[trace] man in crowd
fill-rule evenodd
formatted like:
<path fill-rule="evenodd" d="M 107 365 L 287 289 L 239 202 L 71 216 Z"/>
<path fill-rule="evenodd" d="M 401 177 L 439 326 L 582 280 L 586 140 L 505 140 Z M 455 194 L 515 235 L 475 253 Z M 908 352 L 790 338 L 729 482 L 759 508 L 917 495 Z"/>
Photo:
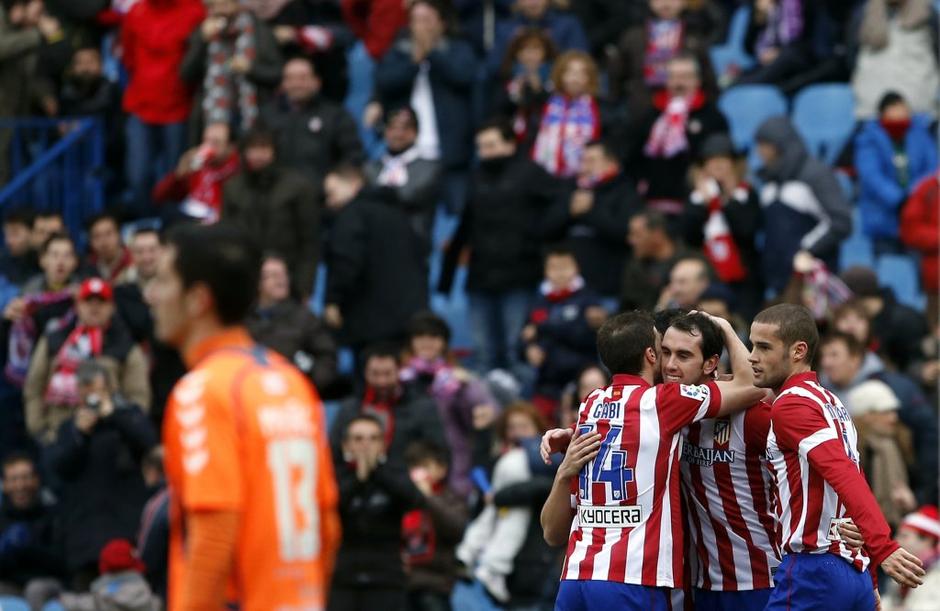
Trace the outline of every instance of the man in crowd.
<path fill-rule="evenodd" d="M 711 268 L 707 260 L 698 255 L 686 255 L 676 260 L 669 273 L 669 282 L 660 295 L 656 310 L 671 308 L 678 308 L 689 310 L 694 308 L 711 283 Z"/>
<path fill-rule="evenodd" d="M 38 256 L 31 248 L 31 235 L 33 220 L 33 216 L 27 209 L 13 209 L 4 216 L 2 226 L 5 251 L 0 258 L 0 273 L 12 286 L 21 287 L 30 279 L 41 271 L 38 265 Z"/>
<path fill-rule="evenodd" d="M 914 588 L 922 582 L 921 562 L 890 539 L 890 530 L 858 466 L 857 433 L 848 413 L 838 398 L 821 387 L 811 366 L 819 340 L 817 328 L 810 311 L 801 306 L 781 304 L 760 312 L 752 324 L 750 338 L 753 348 L 749 358 L 756 386 L 773 390 L 776 396 L 771 412 L 771 427 L 767 442 L 767 457 L 783 559 L 775 578 L 776 583 L 767 610 L 838 608 L 851 600 L 859 608 L 875 607 L 876 602 L 869 568 L 879 567 L 900 584 Z M 866 540 L 864 549 L 849 547 L 838 532 L 838 525 L 851 518 Z M 801 485 L 804 493 L 799 495 L 790 493 L 792 485 Z"/>
<path fill-rule="evenodd" d="M 122 242 L 120 231 L 120 222 L 116 216 L 110 213 L 103 213 L 92 218 L 87 225 L 89 237 L 90 252 L 85 263 L 91 275 L 99 277 L 112 284 L 118 284 L 124 281 L 124 276 L 130 268 L 132 261 L 130 253 Z"/>
<path fill-rule="evenodd" d="M 327 257 L 328 273 L 324 319 L 328 325 L 341 332 L 345 342 L 359 352 L 369 343 L 387 341 L 404 341 L 411 316 L 427 308 L 427 275 L 426 252 L 412 230 L 405 213 L 367 190 L 362 170 L 356 166 L 346 165 L 333 170 L 326 178 L 327 206 L 335 215 Z"/>
<path fill-rule="evenodd" d="M 273 133 L 262 129 L 254 129 L 245 136 L 242 146 L 243 172 L 224 185 L 222 218 L 251 232 L 264 251 L 275 251 L 283 256 L 293 279 L 291 291 L 303 304 L 307 302 L 313 290 L 320 254 L 320 216 L 321 210 L 319 190 L 302 172 L 283 166 L 278 162 Z"/>
<path fill-rule="evenodd" d="M 32 226 L 32 230 L 30 236 L 30 245 L 33 251 L 39 255 L 42 248 L 48 238 L 55 234 L 62 234 L 67 232 L 62 214 L 56 211 L 40 210 L 34 215 Z"/>
<path fill-rule="evenodd" d="M 346 110 L 321 95 L 322 82 L 311 60 L 301 57 L 290 60 L 284 65 L 280 96 L 262 108 L 259 122 L 274 132 L 278 158 L 283 165 L 299 171 L 309 178 L 318 189 L 322 187 L 323 180 L 330 169 L 341 163 L 361 163 L 364 156 L 356 124 Z"/>
<path fill-rule="evenodd" d="M 638 214 L 630 219 L 629 230 L 626 239 L 632 249 L 632 255 L 624 270 L 620 300 L 621 310 L 641 309 L 648 310 L 652 309 L 670 280 L 670 271 L 677 260 L 686 254 L 683 248 L 669 231 L 666 217 L 657 211 L 649 210 Z"/>
<path fill-rule="evenodd" d="M 161 256 L 157 275 L 146 292 L 154 311 L 157 338 L 182 352 L 191 371 L 177 385 L 167 407 L 163 435 L 167 479 L 172 501 L 168 610 L 221 609 L 228 601 L 247 611 L 266 611 L 277 608 L 324 608 L 339 537 L 336 488 L 330 454 L 322 435 L 325 423 L 320 401 L 298 370 L 255 345 L 242 325 L 257 295 L 261 257 L 247 233 L 221 223 L 213 226 L 184 226 L 173 232 Z"/>
<path fill-rule="evenodd" d="M 632 182 L 622 170 L 618 156 L 610 143 L 598 140 L 590 142 L 585 146 L 575 190 L 555 204 L 544 220 L 544 229 L 548 240 L 560 240 L 576 254 L 578 264 L 587 286 L 608 301 L 616 303 L 625 262 L 629 254 L 628 245 L 624 241 L 631 217 L 642 211 L 643 207 Z"/>

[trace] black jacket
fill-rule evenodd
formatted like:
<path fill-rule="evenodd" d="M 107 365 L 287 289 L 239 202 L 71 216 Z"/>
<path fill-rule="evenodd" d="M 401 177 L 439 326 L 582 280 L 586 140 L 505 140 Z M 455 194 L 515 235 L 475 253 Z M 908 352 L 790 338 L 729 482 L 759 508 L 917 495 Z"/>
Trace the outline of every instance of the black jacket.
<path fill-rule="evenodd" d="M 624 265 L 630 253 L 626 240 L 630 218 L 644 209 L 631 180 L 622 173 L 609 180 L 593 187 L 594 205 L 587 213 L 576 217 L 571 215 L 570 208 L 571 195 L 567 194 L 559 199 L 546 215 L 543 226 L 548 239 L 561 241 L 574 252 L 587 286 L 602 296 L 615 296 L 619 294 Z"/>
<path fill-rule="evenodd" d="M 879 344 L 878 351 L 901 371 L 906 371 L 911 361 L 922 358 L 921 342 L 928 334 L 927 324 L 923 314 L 897 301 L 891 289 L 885 289 L 881 292 L 884 303 L 882 310 L 872 319 L 872 334 Z"/>
<path fill-rule="evenodd" d="M 402 537 L 402 518 L 406 512 L 419 506 L 423 500 L 422 495 L 412 483 L 403 464 L 395 461 L 379 465 L 364 483 L 358 480 L 353 466 L 343 462 L 336 464 L 340 503 L 339 507 L 343 533 L 343 540 L 338 553 L 333 582 L 334 586 L 349 587 L 405 588 L 405 577 L 401 553 Z"/>
<path fill-rule="evenodd" d="M 359 164 L 365 160 L 356 122 L 343 107 L 319 95 L 297 107 L 293 107 L 285 97 L 281 96 L 261 108 L 259 122 L 275 132 L 276 136 L 277 158 L 281 164 L 299 171 L 319 189 L 329 169 L 343 162 Z"/>
<path fill-rule="evenodd" d="M 517 155 L 499 161 L 495 166 L 485 165 L 476 171 L 471 182 L 469 199 L 455 237 L 450 247 L 452 255 L 465 245 L 471 250 L 467 283 L 467 291 L 499 292 L 515 290 L 534 290 L 542 277 L 541 249 L 543 241 L 541 220 L 559 194 L 561 183 L 524 155 Z"/>
<path fill-rule="evenodd" d="M 289 269 L 295 294 L 303 297 L 313 292 L 316 273 L 320 255 L 320 188 L 296 171 L 273 166 L 259 172 L 245 171 L 227 181 L 223 190 L 222 219 L 241 226 L 252 234 L 263 249 L 276 252 L 285 258 Z"/>
<path fill-rule="evenodd" d="M 412 230 L 408 217 L 403 211 L 366 192 L 362 192 L 338 213 L 331 231 L 327 260 L 328 269 L 326 303 L 339 305 L 344 320 L 343 339 L 350 345 L 361 347 L 368 343 L 403 339 L 412 316 L 427 307 L 427 267 L 423 245 Z"/>
<path fill-rule="evenodd" d="M 320 393 L 335 381 L 337 373 L 337 349 L 335 341 L 329 331 L 322 323 L 305 305 L 291 299 L 266 308 L 257 308 L 249 316 L 246 322 L 248 328 L 254 340 L 282 355 L 289 360 L 310 378 Z"/>
<path fill-rule="evenodd" d="M 61 424 L 55 443 L 48 450 L 50 464 L 63 483 L 62 508 L 65 560 L 70 571 L 97 564 L 99 550 L 110 540 L 116 538 L 134 539 L 137 533 L 141 511 L 147 500 L 147 490 L 141 474 L 141 458 L 157 444 L 157 436 L 147 416 L 135 405 L 117 405 L 112 415 L 99 421 L 89 435 L 82 434 L 75 426 L 73 418 Z"/>
<path fill-rule="evenodd" d="M 11 506 L 9 499 L 5 495 L 0 502 L 0 582 L 13 583 L 21 587 L 33 578 L 48 577 L 60 577 L 64 575 L 65 568 L 58 544 L 57 509 L 53 504 L 45 502 L 40 498 L 35 505 L 27 509 L 19 510 Z"/>

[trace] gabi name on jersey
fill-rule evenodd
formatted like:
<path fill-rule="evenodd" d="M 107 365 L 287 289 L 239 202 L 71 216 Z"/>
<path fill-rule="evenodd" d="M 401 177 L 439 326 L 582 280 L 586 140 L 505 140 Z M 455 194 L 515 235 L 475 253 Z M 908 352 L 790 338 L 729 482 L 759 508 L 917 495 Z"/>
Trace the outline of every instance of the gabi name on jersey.
<path fill-rule="evenodd" d="M 690 464 L 698 466 L 711 466 L 717 463 L 731 463 L 735 462 L 735 451 L 726 449 L 704 448 L 699 447 L 685 441 L 682 448 L 682 454 L 681 459 Z"/>

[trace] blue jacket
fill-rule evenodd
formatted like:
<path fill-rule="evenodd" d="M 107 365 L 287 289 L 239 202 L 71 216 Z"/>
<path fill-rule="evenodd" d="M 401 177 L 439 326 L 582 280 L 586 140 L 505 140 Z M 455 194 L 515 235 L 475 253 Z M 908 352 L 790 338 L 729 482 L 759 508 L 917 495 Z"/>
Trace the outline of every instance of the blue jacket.
<path fill-rule="evenodd" d="M 877 120 L 866 121 L 855 139 L 855 164 L 859 179 L 860 194 L 858 202 L 863 232 L 871 238 L 899 238 L 899 210 L 916 184 L 936 170 L 938 165 L 937 145 L 930 133 L 930 118 L 916 114 L 905 137 L 904 146 L 908 159 L 908 183 L 906 188 L 899 184 L 894 161 L 894 146 L 889 136 Z"/>
<path fill-rule="evenodd" d="M 445 169 L 461 169 L 468 166 L 471 158 L 472 132 L 472 91 L 477 72 L 475 54 L 469 43 L 458 39 L 445 38 L 428 56 L 429 76 L 440 142 L 441 156 Z M 412 40 L 405 36 L 398 39 L 390 50 L 384 56 L 375 70 L 377 94 L 384 107 L 390 109 L 409 105 L 415 81 L 419 74 L 419 65 L 412 60 Z"/>
<path fill-rule="evenodd" d="M 547 31 L 559 52 L 570 50 L 577 50 L 590 52 L 589 42 L 581 22 L 573 15 L 549 9 L 539 21 L 532 21 L 523 16 L 518 14 L 507 20 L 497 23 L 495 30 L 494 44 L 487 60 L 487 67 L 491 75 L 495 75 L 498 71 L 510 42 L 514 35 L 521 29 L 529 27 L 535 27 Z"/>

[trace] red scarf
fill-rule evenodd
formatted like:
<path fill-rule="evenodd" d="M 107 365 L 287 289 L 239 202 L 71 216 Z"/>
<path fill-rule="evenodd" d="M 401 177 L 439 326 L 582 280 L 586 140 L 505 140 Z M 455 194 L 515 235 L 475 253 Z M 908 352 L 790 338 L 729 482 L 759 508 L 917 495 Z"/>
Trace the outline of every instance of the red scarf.
<path fill-rule="evenodd" d="M 382 424 L 385 436 L 386 448 L 390 448 L 394 435 L 395 419 L 394 408 L 401 397 L 401 388 L 397 387 L 390 395 L 384 393 L 380 396 L 376 389 L 370 386 L 367 386 L 361 405 L 361 409 L 362 413 L 372 415 L 379 419 Z"/>
<path fill-rule="evenodd" d="M 53 372 L 47 385 L 44 398 L 46 403 L 52 405 L 61 405 L 76 406 L 80 403 L 76 373 L 80 363 L 86 359 L 98 356 L 102 353 L 104 340 L 104 330 L 100 327 L 89 327 L 78 324 L 69 335 L 53 361 Z"/>
<path fill-rule="evenodd" d="M 746 276 L 746 271 L 741 257 L 739 248 L 735 241 L 723 210 L 723 204 L 720 189 L 715 188 L 712 196 L 706 203 L 709 212 L 708 217 L 703 229 L 704 233 L 704 250 L 706 257 L 714 268 L 719 279 L 725 283 L 732 283 L 744 280 Z M 747 184 L 743 183 L 737 188 L 745 190 L 743 195 L 746 199 Z"/>
<path fill-rule="evenodd" d="M 189 177 L 189 193 L 181 208 L 188 215 L 210 223 L 218 220 L 221 214 L 222 202 L 222 192 L 225 182 L 240 170 L 240 161 L 237 151 L 233 151 L 221 164 L 207 163 Z"/>

